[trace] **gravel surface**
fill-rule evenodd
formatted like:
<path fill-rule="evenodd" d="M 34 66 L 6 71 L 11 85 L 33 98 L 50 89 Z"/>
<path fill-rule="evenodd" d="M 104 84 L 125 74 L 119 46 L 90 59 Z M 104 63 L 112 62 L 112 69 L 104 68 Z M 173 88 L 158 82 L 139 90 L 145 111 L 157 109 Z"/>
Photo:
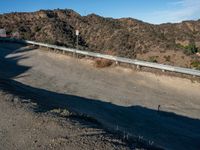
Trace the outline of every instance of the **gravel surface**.
<path fill-rule="evenodd" d="M 74 118 L 69 115 L 67 110 L 52 110 L 51 113 L 37 113 L 32 111 L 31 108 L 35 108 L 37 104 L 33 103 L 29 103 L 27 100 L 17 97 L 13 95 L 0 92 L 0 150 L 22 150 L 35 149 L 42 150 L 47 149 L 62 150 L 82 150 L 86 149 L 111 150 L 123 150 L 132 149 L 127 144 L 116 138 L 114 136 L 99 128 L 97 124 L 86 121 L 82 119 Z M 62 115 L 62 117 L 58 117 L 58 114 Z M 57 114 L 56 117 L 52 114 Z"/>
<path fill-rule="evenodd" d="M 0 73 L 5 78 L 13 79 L 14 84 L 23 89 L 35 94 L 36 98 L 36 103 L 42 106 L 46 105 L 48 111 L 55 109 L 54 106 L 67 108 L 71 111 L 88 115 L 94 118 L 103 125 L 106 129 L 120 131 L 130 137 L 136 137 L 167 149 L 200 149 L 200 119 L 200 84 L 194 81 L 182 78 L 156 75 L 152 73 L 140 72 L 116 66 L 100 69 L 94 67 L 92 61 L 84 59 L 76 59 L 63 55 L 15 44 L 10 45 L 1 43 L 0 50 L 1 50 L 0 59 Z M 26 98 L 35 97 L 24 93 L 19 96 L 25 95 Z M 7 91 L 12 92 L 7 87 Z M 157 110 L 160 105 L 160 111 Z M 43 99 L 36 96 L 44 97 Z"/>

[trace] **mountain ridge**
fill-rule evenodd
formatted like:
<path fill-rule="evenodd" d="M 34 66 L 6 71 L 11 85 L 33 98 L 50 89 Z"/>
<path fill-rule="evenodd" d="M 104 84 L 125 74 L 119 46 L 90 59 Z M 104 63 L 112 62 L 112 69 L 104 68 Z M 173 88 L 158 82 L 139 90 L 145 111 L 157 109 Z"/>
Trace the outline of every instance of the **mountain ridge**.
<path fill-rule="evenodd" d="M 76 38 L 75 31 L 77 28 L 80 32 L 79 41 L 80 49 L 103 53 L 107 53 L 119 56 L 143 60 L 186 67 L 193 67 L 192 62 L 200 62 L 200 58 L 196 54 L 200 48 L 200 20 L 194 21 L 184 21 L 181 23 L 168 23 L 157 25 L 152 24 L 131 18 L 123 18 L 117 19 L 111 18 L 107 18 L 94 14 L 90 14 L 86 16 L 82 16 L 76 12 L 70 9 L 58 9 L 54 10 L 44 10 L 28 13 L 12 13 L 0 15 L 0 28 L 5 28 L 9 34 L 16 31 L 20 33 L 20 38 L 24 39 L 37 41 L 69 47 L 76 47 Z"/>

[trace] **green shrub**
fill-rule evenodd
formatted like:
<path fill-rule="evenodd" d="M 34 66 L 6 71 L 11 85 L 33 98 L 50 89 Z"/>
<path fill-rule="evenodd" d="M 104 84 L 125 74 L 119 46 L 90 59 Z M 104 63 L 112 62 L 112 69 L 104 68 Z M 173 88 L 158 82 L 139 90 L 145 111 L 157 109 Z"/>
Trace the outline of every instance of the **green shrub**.
<path fill-rule="evenodd" d="M 177 45 L 176 43 L 176 47 L 180 49 L 184 49 L 186 48 L 182 45 L 178 43 Z"/>
<path fill-rule="evenodd" d="M 200 61 L 195 61 L 191 63 L 191 67 L 196 69 L 200 70 Z"/>
<path fill-rule="evenodd" d="M 185 54 L 190 55 L 196 54 L 199 50 L 196 46 L 195 44 L 189 44 L 189 45 L 184 47 L 185 50 L 184 51 Z"/>
<path fill-rule="evenodd" d="M 157 56 L 151 56 L 150 58 L 149 56 L 149 61 L 155 63 L 159 62 L 157 60 Z"/>
<path fill-rule="evenodd" d="M 190 44 L 186 46 L 184 46 L 180 44 L 176 44 L 176 47 L 180 49 L 183 49 L 185 54 L 188 55 L 192 55 L 198 53 L 196 52 L 200 52 L 200 49 L 194 44 Z"/>

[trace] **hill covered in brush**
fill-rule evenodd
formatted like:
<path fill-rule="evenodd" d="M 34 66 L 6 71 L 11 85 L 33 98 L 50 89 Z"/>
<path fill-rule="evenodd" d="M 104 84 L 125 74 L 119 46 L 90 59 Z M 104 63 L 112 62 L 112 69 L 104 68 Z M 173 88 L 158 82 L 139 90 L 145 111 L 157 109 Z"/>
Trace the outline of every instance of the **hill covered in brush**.
<path fill-rule="evenodd" d="M 75 47 L 76 43 L 76 38 L 75 31 L 77 28 L 80 32 L 79 43 L 81 49 L 103 53 L 111 53 L 115 55 L 149 61 L 186 67 L 200 68 L 200 58 L 196 54 L 200 48 L 200 20 L 196 21 L 185 21 L 181 23 L 171 24 L 170 23 L 158 25 L 149 24 L 135 19 L 129 18 L 114 19 L 112 18 L 106 18 L 93 14 L 82 16 L 72 10 L 67 9 L 63 10 L 58 9 L 56 10 L 42 10 L 30 13 L 13 13 L 0 15 L 0 28 L 6 28 L 8 35 L 16 31 L 20 33 L 20 38 L 23 39 L 31 40 L 64 46 L 71 47 Z"/>

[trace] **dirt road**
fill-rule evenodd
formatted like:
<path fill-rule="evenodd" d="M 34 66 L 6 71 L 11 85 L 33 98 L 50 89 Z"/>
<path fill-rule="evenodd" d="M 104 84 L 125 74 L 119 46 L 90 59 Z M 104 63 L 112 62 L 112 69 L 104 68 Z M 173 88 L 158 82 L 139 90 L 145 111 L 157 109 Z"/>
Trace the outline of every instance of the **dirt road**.
<path fill-rule="evenodd" d="M 62 107 L 66 107 L 74 111 L 86 114 L 95 118 L 107 128 L 114 130 L 120 130 L 130 135 L 128 136 L 135 136 L 157 144 L 167 149 L 200 149 L 200 94 L 200 84 L 189 80 L 175 77 L 161 76 L 155 75 L 151 73 L 137 72 L 133 70 L 120 67 L 114 67 L 102 69 L 94 68 L 91 61 L 74 59 L 68 56 L 52 53 L 15 44 L 1 44 L 0 49 L 1 51 L 0 74 L 6 78 L 11 78 L 15 80 L 19 86 L 28 89 L 37 95 L 49 97 L 49 101 L 42 102 L 51 106 L 50 103 L 55 103 Z M 156 110 L 159 104 L 161 107 L 159 112 Z M 27 92 L 26 96 L 29 96 Z"/>

